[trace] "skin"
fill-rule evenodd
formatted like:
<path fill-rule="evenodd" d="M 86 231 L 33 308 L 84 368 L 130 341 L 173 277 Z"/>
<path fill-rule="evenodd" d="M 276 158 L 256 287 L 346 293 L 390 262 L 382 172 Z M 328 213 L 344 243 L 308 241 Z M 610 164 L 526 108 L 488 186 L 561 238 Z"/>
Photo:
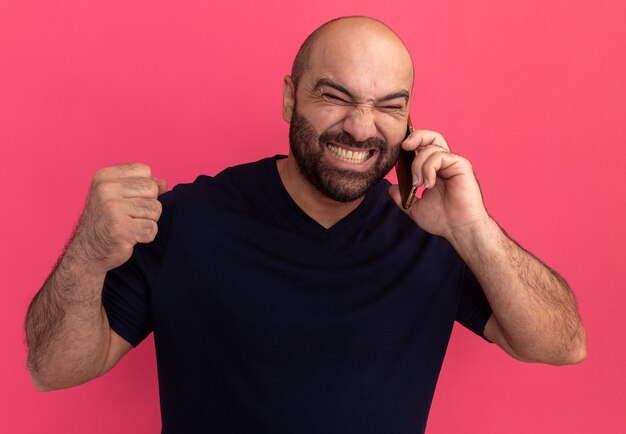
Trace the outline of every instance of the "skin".
<path fill-rule="evenodd" d="M 168 190 L 165 181 L 152 177 L 150 168 L 146 164 L 132 163 L 102 169 L 97 172 L 91 186 L 86 206 L 78 226 L 55 269 L 34 298 L 28 310 L 25 327 L 29 350 L 28 365 L 33 385 L 42 392 L 78 385 L 106 373 L 133 347 L 110 328 L 102 303 L 102 289 L 106 272 L 128 261 L 136 242 L 148 243 L 154 240 L 162 207 L 156 196 Z"/>
<path fill-rule="evenodd" d="M 400 146 L 417 154 L 412 168 L 415 184 L 427 186 L 422 196 L 406 213 L 424 230 L 447 238 L 480 281 L 494 313 L 485 327 L 485 335 L 511 355 L 521 360 L 559 365 L 582 361 L 586 354 L 586 335 L 579 318 L 572 293 L 563 279 L 510 239 L 487 213 L 470 162 L 450 151 L 444 138 L 432 130 L 415 130 L 404 142 L 413 78 L 413 63 L 403 43 L 384 25 L 368 18 L 345 18 L 326 26 L 314 46 L 306 69 L 296 87 L 288 75 L 283 82 L 283 118 L 290 123 L 295 113 L 306 120 L 315 135 L 345 132 L 360 143 L 375 138 L 383 140 L 396 152 Z M 29 350 L 28 364 L 34 386 L 43 391 L 73 386 L 91 380 L 109 370 L 133 347 L 110 328 L 102 304 L 102 288 L 106 272 L 128 260 L 136 243 L 148 243 L 154 239 L 161 210 L 157 195 L 167 190 L 166 181 L 153 177 L 149 167 L 138 162 L 102 169 L 95 176 L 81 221 L 55 269 L 32 301 L 26 319 L 26 333 Z M 302 210 L 328 229 L 356 208 L 364 198 L 341 202 L 325 196 L 303 175 L 291 151 L 288 157 L 277 161 L 278 170 L 287 191 Z M 360 163 L 346 162 L 322 146 L 321 159 L 328 166 L 360 173 L 370 170 L 378 159 L 389 158 L 372 148 L 370 158 Z M 391 186 L 390 195 L 400 207 L 398 186 Z"/>
<path fill-rule="evenodd" d="M 291 78 L 286 76 L 283 83 L 283 118 L 291 123 L 297 99 L 298 114 L 308 120 L 319 134 L 326 131 L 344 131 L 358 141 L 362 142 L 374 137 L 384 140 L 397 148 L 404 138 L 409 110 L 409 103 L 405 97 L 385 98 L 403 92 L 410 96 L 413 78 L 413 68 L 411 58 L 402 43 L 384 26 L 372 20 L 352 18 L 338 21 L 328 26 L 315 44 L 309 63 L 309 67 L 302 76 L 296 90 Z M 308 214 L 326 228 L 330 227 L 357 207 L 364 197 L 348 203 L 337 202 L 325 196 L 303 177 L 291 152 L 286 160 L 278 160 L 278 169 L 285 187 L 295 202 Z M 345 163 L 326 151 L 324 155 L 326 163 L 357 172 L 369 170 L 379 156 L 370 159 L 362 164 Z M 319 87 L 320 80 L 327 81 L 329 85 Z M 337 87 L 345 88 L 350 94 L 340 91 Z M 360 150 L 343 146 L 347 149 Z M 339 39 L 342 43 L 336 44 Z"/>

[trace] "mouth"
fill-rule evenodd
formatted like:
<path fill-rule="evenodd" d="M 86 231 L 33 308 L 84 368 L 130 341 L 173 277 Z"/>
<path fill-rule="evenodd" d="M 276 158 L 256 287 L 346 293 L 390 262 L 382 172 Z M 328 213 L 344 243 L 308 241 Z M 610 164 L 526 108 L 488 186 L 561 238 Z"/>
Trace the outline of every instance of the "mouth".
<path fill-rule="evenodd" d="M 367 150 L 357 150 L 347 149 L 336 144 L 328 143 L 327 142 L 326 147 L 334 156 L 340 160 L 356 164 L 364 163 L 366 161 L 376 154 L 377 151 L 373 149 Z"/>

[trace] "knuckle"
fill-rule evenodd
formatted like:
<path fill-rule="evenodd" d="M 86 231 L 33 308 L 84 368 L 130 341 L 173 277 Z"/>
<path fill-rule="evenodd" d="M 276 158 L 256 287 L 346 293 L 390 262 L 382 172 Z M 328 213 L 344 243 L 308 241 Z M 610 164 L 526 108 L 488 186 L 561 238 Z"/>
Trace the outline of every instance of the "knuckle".
<path fill-rule="evenodd" d="M 152 180 L 148 178 L 144 177 L 130 177 L 125 180 L 126 184 L 130 189 L 140 191 L 145 191 L 151 194 L 154 193 L 156 196 L 156 192 L 158 192 L 158 188 Z"/>
<path fill-rule="evenodd" d="M 149 171 L 151 170 L 150 166 L 144 163 L 139 162 L 136 162 L 132 163 L 137 169 Z"/>
<path fill-rule="evenodd" d="M 119 201 L 114 199 L 112 199 L 107 201 L 103 202 L 102 207 L 103 215 L 114 216 L 119 213 L 120 205 Z"/>
<path fill-rule="evenodd" d="M 438 153 L 436 152 L 431 152 L 424 156 L 423 166 L 432 165 L 436 158 Z"/>
<path fill-rule="evenodd" d="M 150 166 L 144 163 L 138 162 L 132 162 L 124 165 L 124 169 L 127 171 L 137 172 L 142 174 L 142 176 L 150 177 L 151 175 L 151 170 Z"/>
<path fill-rule="evenodd" d="M 158 228 L 156 222 L 151 220 L 147 220 L 140 225 L 138 232 L 139 238 L 143 240 L 150 241 L 154 239 L 156 235 Z"/>
<path fill-rule="evenodd" d="M 472 167 L 472 163 L 467 159 L 457 154 L 453 154 L 458 160 L 461 164 L 471 169 Z"/>
<path fill-rule="evenodd" d="M 106 179 L 108 173 L 110 169 L 108 168 L 99 168 L 95 173 L 93 177 L 94 181 L 95 182 L 100 181 L 104 179 Z"/>
<path fill-rule="evenodd" d="M 154 202 L 159 202 L 153 199 L 144 199 L 138 200 L 133 202 L 133 206 L 135 210 L 145 215 L 151 215 L 157 213 L 157 207 Z"/>
<path fill-rule="evenodd" d="M 156 235 L 157 229 L 158 231 L 158 226 L 156 222 L 151 220 L 150 220 L 146 223 L 145 227 L 145 231 L 151 236 Z"/>
<path fill-rule="evenodd" d="M 155 199 L 152 200 L 154 207 L 155 213 L 156 213 L 160 216 L 162 212 L 163 208 L 162 204 L 159 200 Z"/>
<path fill-rule="evenodd" d="M 146 210 L 150 216 L 153 216 L 157 218 L 159 217 L 162 211 L 162 206 L 160 202 L 156 199 L 149 199 L 145 201 L 145 205 Z"/>
<path fill-rule="evenodd" d="M 147 179 L 149 183 L 149 191 L 151 195 L 152 196 L 156 198 L 158 196 L 159 190 L 159 186 L 157 182 L 155 180 L 151 179 Z"/>
<path fill-rule="evenodd" d="M 104 181 L 100 181 L 93 184 L 93 191 L 96 196 L 98 197 L 102 197 L 109 193 L 110 193 L 113 188 L 113 186 L 111 182 Z"/>

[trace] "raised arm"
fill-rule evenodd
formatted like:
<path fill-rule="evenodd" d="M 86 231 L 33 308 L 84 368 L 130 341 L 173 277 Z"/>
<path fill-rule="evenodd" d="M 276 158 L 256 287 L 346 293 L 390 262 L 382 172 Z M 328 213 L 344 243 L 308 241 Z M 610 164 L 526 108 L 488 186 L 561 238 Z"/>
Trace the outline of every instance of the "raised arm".
<path fill-rule="evenodd" d="M 416 151 L 416 156 L 412 169 L 415 184 L 427 187 L 420 199 L 406 213 L 427 232 L 446 237 L 477 277 L 493 311 L 484 331 L 486 337 L 496 343 L 512 356 L 520 360 L 558 365 L 581 362 L 586 356 L 586 334 L 579 317 L 573 294 L 564 279 L 509 238 L 485 210 L 479 186 L 469 161 L 451 152 L 441 134 L 426 130 L 417 130 L 401 145 L 407 150 Z M 395 186 L 389 191 L 400 207 L 399 193 Z"/>
<path fill-rule="evenodd" d="M 131 349 L 131 345 L 110 329 L 102 303 L 102 290 L 106 272 L 126 262 L 132 254 L 133 247 L 137 242 L 149 243 L 156 237 L 158 219 L 161 213 L 161 205 L 156 196 L 167 189 L 165 181 L 152 177 L 149 166 L 133 163 L 101 169 L 94 177 L 85 209 L 75 232 L 53 271 L 32 301 L 27 313 L 25 327 L 29 352 L 28 364 L 33 384 L 38 390 L 45 391 L 78 385 L 101 375 L 113 367 L 121 357 Z"/>
<path fill-rule="evenodd" d="M 547 363 L 555 365 L 578 363 L 586 358 L 586 335 L 578 314 L 574 297 L 566 281 L 559 275 L 508 237 L 492 219 L 487 219 L 480 224 L 462 231 L 455 232 L 452 244 L 475 274 L 489 301 L 494 313 L 487 323 L 484 332 L 486 337 L 496 343 L 512 356 L 522 361 Z"/>

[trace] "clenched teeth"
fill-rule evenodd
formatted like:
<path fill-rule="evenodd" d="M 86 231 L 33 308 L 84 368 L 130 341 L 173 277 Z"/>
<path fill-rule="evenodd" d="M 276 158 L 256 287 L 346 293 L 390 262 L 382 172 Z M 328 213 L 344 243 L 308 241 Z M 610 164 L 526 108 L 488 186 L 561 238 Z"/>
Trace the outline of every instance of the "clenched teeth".
<path fill-rule="evenodd" d="M 346 150 L 345 149 L 328 144 L 327 146 L 329 150 L 339 158 L 343 160 L 355 163 L 359 163 L 363 162 L 369 158 L 371 152 L 367 151 L 363 152 Z"/>

